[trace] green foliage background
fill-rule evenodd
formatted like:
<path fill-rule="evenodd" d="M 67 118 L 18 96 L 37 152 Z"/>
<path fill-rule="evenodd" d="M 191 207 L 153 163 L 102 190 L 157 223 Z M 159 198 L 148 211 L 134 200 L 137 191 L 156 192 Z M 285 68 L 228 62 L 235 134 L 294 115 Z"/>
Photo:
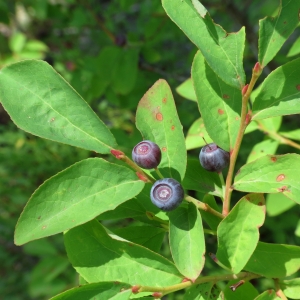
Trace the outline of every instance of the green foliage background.
<path fill-rule="evenodd" d="M 176 87 L 189 77 L 193 58 L 196 52 L 196 48 L 166 15 L 159 0 L 138 1 L 134 0 L 88 0 L 84 1 L 66 0 L 31 0 L 17 1 L 1 0 L 0 5 L 0 68 L 10 63 L 26 59 L 44 59 L 54 67 L 82 96 L 109 127 L 126 154 L 130 155 L 132 147 L 142 139 L 134 124 L 135 109 L 141 98 L 154 82 L 160 78 L 166 79 L 172 88 L 181 122 L 186 133 L 199 114 L 196 103 L 185 99 L 175 92 Z M 0 295 L 5 299 L 46 299 L 78 283 L 75 272 L 67 260 L 61 234 L 30 243 L 22 247 L 16 247 L 13 243 L 13 231 L 20 213 L 31 194 L 46 179 L 76 162 L 96 154 L 84 150 L 38 138 L 17 129 L 1 106 L 0 107 L 0 277 Z M 268 15 L 275 15 L 279 1 L 213 0 L 215 1 L 202 1 L 209 11 L 216 23 L 220 24 L 229 32 L 238 30 L 242 25 L 246 26 L 245 71 L 248 80 L 257 56 L 257 40 L 258 20 Z M 260 232 L 265 242 L 282 243 L 300 245 L 300 229 L 295 232 L 299 217 L 299 208 L 294 206 L 292 202 L 284 202 L 284 207 L 280 206 L 280 199 L 267 202 L 269 216 Z M 299 57 L 300 47 L 297 37 L 300 31 L 299 26 L 275 58 L 265 69 L 266 74 L 293 58 Z M 264 139 L 264 132 L 256 130 L 245 136 L 238 160 L 239 167 L 245 163 L 254 144 Z M 280 128 L 283 132 L 299 128 L 300 120 L 297 115 L 284 117 Z M 132 225 L 132 219 L 119 222 L 105 221 L 112 230 Z M 280 144 L 276 154 L 300 151 Z M 216 238 L 208 238 L 207 247 L 216 245 Z M 189 158 L 198 156 L 199 149 L 189 151 Z M 180 293 L 166 299 L 181 299 Z M 170 256 L 166 246 L 162 251 L 166 257 Z M 265 286 L 256 288 L 266 288 L 271 284 L 265 279 Z M 211 262 L 210 274 L 213 274 L 214 266 Z"/>

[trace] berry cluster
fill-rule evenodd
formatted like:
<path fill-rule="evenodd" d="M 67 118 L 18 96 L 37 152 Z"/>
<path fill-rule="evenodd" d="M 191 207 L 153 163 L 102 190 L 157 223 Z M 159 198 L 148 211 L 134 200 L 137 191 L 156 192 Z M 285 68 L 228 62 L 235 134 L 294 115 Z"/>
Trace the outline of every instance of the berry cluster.
<path fill-rule="evenodd" d="M 152 203 L 162 210 L 165 211 L 170 211 L 175 209 L 182 203 L 184 196 L 184 190 L 179 182 L 171 178 L 165 178 L 156 181 L 151 188 L 150 196 Z M 137 144 L 132 151 L 132 158 L 135 163 L 142 168 L 149 169 L 157 168 L 161 160 L 161 151 L 158 145 L 149 140 L 145 140 Z M 199 155 L 200 163 L 204 169 L 213 172 L 221 172 L 229 163 L 230 154 L 219 147 L 215 143 L 211 143 L 202 148 Z"/>

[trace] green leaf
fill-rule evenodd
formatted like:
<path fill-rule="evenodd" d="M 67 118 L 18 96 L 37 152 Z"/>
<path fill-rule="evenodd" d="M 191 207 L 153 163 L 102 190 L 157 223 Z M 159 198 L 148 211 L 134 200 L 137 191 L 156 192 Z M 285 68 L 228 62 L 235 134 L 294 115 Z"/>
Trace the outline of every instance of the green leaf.
<path fill-rule="evenodd" d="M 9 42 L 9 46 L 11 51 L 16 53 L 21 52 L 24 47 L 24 46 L 26 43 L 26 37 L 23 33 L 19 32 L 16 32 L 10 37 Z"/>
<path fill-rule="evenodd" d="M 214 23 L 210 16 L 202 7 L 198 10 L 200 3 L 196 1 L 184 0 L 162 0 L 163 7 L 168 15 L 187 36 L 200 50 L 208 64 L 217 75 L 226 83 L 236 88 L 240 89 L 244 86 L 245 76 L 242 62 L 245 38 L 245 31 L 243 27 L 239 32 L 233 33 L 228 33 L 220 26 Z"/>
<path fill-rule="evenodd" d="M 295 279 L 288 280 L 284 280 L 280 282 L 280 287 L 285 295 L 289 298 L 294 299 L 300 299 L 300 278 L 293 278 Z"/>
<path fill-rule="evenodd" d="M 262 194 L 248 194 L 241 199 L 224 219 L 220 223 L 217 230 L 218 242 L 218 246 L 217 257 L 220 261 L 222 263 L 230 268 L 234 274 L 239 273 L 244 267 L 254 251 L 257 245 L 259 238 L 259 227 L 261 227 L 264 222 L 265 216 L 265 202 Z"/>
<path fill-rule="evenodd" d="M 185 143 L 186 141 L 186 149 L 189 150 L 201 147 L 205 145 L 205 143 L 204 138 L 208 144 L 209 143 L 213 142 L 211 138 L 209 136 L 205 128 L 204 123 L 202 118 L 198 118 L 192 125 L 189 129 L 186 138 Z"/>
<path fill-rule="evenodd" d="M 46 62 L 30 60 L 16 63 L 4 68 L 0 72 L 0 99 L 5 109 L 9 114 L 17 126 L 28 132 L 41 137 L 105 154 L 110 152 L 112 148 L 116 147 L 116 143 L 114 138 L 110 131 L 75 90 Z"/>
<path fill-rule="evenodd" d="M 146 184 L 141 192 L 134 198 L 120 205 L 113 210 L 105 212 L 98 217 L 98 219 L 103 220 L 117 219 L 132 218 L 140 220 L 145 219 L 150 222 L 150 221 L 146 215 L 146 212 L 150 212 L 154 214 L 154 215 L 158 213 L 162 213 L 152 202 L 150 198 L 150 191 L 152 186 L 150 184 Z"/>
<path fill-rule="evenodd" d="M 188 159 L 187 164 L 187 169 L 185 177 L 182 183 L 183 187 L 188 190 L 192 190 L 197 191 L 204 193 L 210 192 L 217 195 L 222 195 L 222 186 L 220 180 L 220 178 L 216 172 L 210 172 L 204 169 L 200 164 L 199 159 Z"/>
<path fill-rule="evenodd" d="M 162 152 L 162 158 L 159 167 L 160 171 L 165 177 L 177 179 L 180 182 L 183 178 L 185 173 L 187 156 L 184 137 L 181 124 L 177 114 L 176 108 L 171 90 L 168 84 L 165 80 L 160 79 L 149 89 L 139 102 L 136 115 L 136 125 L 145 140 L 150 140 L 158 144 Z"/>
<path fill-rule="evenodd" d="M 176 88 L 176 92 L 181 96 L 189 100 L 196 101 L 197 101 L 197 99 L 194 88 L 193 83 L 191 78 L 189 78 L 182 83 Z"/>
<path fill-rule="evenodd" d="M 258 120 L 258 124 L 264 131 L 265 129 L 271 132 L 277 132 L 279 129 L 281 125 L 282 121 L 282 116 L 279 116 L 270 118 L 266 119 L 263 119 L 259 121 Z"/>
<path fill-rule="evenodd" d="M 271 139 L 267 139 L 254 145 L 247 159 L 247 163 L 248 163 L 268 154 L 275 154 L 279 144 L 279 142 Z"/>
<path fill-rule="evenodd" d="M 207 283 L 195 285 L 188 289 L 187 290 L 184 296 L 184 300 L 220 300 L 222 299 L 221 295 L 221 291 L 213 282 L 209 282 Z"/>
<path fill-rule="evenodd" d="M 296 129 L 288 132 L 279 132 L 279 134 L 287 138 L 295 140 L 300 141 L 300 129 Z"/>
<path fill-rule="evenodd" d="M 295 233 L 296 236 L 299 237 L 300 237 L 300 220 L 298 220 L 298 222 L 296 226 Z"/>
<path fill-rule="evenodd" d="M 88 284 L 81 286 L 76 287 L 66 291 L 50 299 L 53 300 L 89 300 L 104 299 L 109 300 L 116 295 L 122 294 L 122 290 L 129 289 L 132 287 L 128 284 L 119 282 L 100 282 L 98 283 L 94 283 Z M 124 292 L 131 294 L 131 290 Z M 126 299 L 128 298 L 123 298 Z"/>
<path fill-rule="evenodd" d="M 220 147 L 227 151 L 228 151 L 234 147 L 239 128 L 242 99 L 241 91 L 227 84 L 223 81 L 218 76 L 209 66 L 205 61 L 203 55 L 198 51 L 194 59 L 192 67 L 192 77 L 198 101 L 199 108 L 206 130 L 213 141 Z"/>
<path fill-rule="evenodd" d="M 233 188 L 236 190 L 247 192 L 264 193 L 282 193 L 287 197 L 300 204 L 299 167 L 300 169 L 300 156 L 296 154 L 288 154 L 284 155 L 267 155 L 245 165 L 240 169 L 235 178 Z"/>
<path fill-rule="evenodd" d="M 281 0 L 278 14 L 275 18 L 273 17 L 267 17 L 259 21 L 259 55 L 258 53 L 259 62 L 263 67 L 267 65 L 274 57 L 280 49 L 284 43 L 299 24 L 299 19 L 298 12 L 300 8 L 300 0 Z"/>
<path fill-rule="evenodd" d="M 124 49 L 120 59 L 114 70 L 112 80 L 112 87 L 116 94 L 126 95 L 133 89 L 136 82 L 138 70 L 138 64 L 139 50 L 136 48 L 127 48 L 129 49 Z"/>
<path fill-rule="evenodd" d="M 297 70 L 300 68 L 300 57 L 278 68 L 274 71 L 270 73 L 264 81 L 260 92 L 253 103 L 253 120 L 265 119 L 270 117 L 300 113 L 300 108 L 299 104 L 300 96 L 300 81 Z"/>
<path fill-rule="evenodd" d="M 90 283 L 106 280 L 109 281 L 121 281 L 133 285 L 165 286 L 177 284 L 182 281 L 182 277 L 172 263 L 163 257 L 141 246 L 123 241 L 115 240 L 109 236 L 98 221 L 92 221 L 83 225 L 74 228 L 65 233 L 65 244 L 68 257 L 76 271 Z"/>
<path fill-rule="evenodd" d="M 259 242 L 253 254 L 245 267 L 245 270 L 270 278 L 280 278 L 285 277 L 291 275 L 299 270 L 300 266 L 300 247 L 291 245 L 275 244 L 271 244 Z"/>
<path fill-rule="evenodd" d="M 15 237 L 15 244 L 20 245 L 32 240 L 59 233 L 71 228 L 89 221 L 98 215 L 106 211 L 114 209 L 115 207 L 138 194 L 143 188 L 144 182 L 138 179 L 135 173 L 131 170 L 122 166 L 110 163 L 102 159 L 96 158 L 90 158 L 77 163 L 68 168 L 47 180 L 37 189 L 30 199 L 20 217 L 16 226 Z"/>
<path fill-rule="evenodd" d="M 254 299 L 255 300 L 279 300 L 282 299 L 277 296 L 275 291 L 270 289 L 265 291 Z"/>
<path fill-rule="evenodd" d="M 287 57 L 291 57 L 299 54 L 300 52 L 300 37 L 298 37 L 294 43 L 292 45 L 287 54 Z"/>
<path fill-rule="evenodd" d="M 129 226 L 131 227 L 120 228 L 112 230 L 115 234 L 129 241 L 143 246 L 155 252 L 159 252 L 165 235 L 166 231 L 161 228 L 150 226 Z"/>
<path fill-rule="evenodd" d="M 294 206 L 296 205 L 296 203 L 288 198 L 283 194 L 282 193 L 279 193 L 275 194 L 268 194 L 266 198 L 266 210 L 268 215 L 272 217 L 276 216 L 288 210 Z"/>
<path fill-rule="evenodd" d="M 170 222 L 169 237 L 170 247 L 173 259 L 178 269 L 185 277 L 190 279 L 193 281 L 199 276 L 203 268 L 205 260 L 205 244 L 203 228 L 201 216 L 197 208 L 193 203 L 189 203 L 188 208 L 181 207 L 169 213 Z"/>
<path fill-rule="evenodd" d="M 208 225 L 212 230 L 216 231 L 218 226 L 221 221 L 222 220 L 218 217 L 208 212 L 201 210 L 201 212 L 200 212 L 203 219 Z M 206 203 L 215 210 L 220 212 L 220 210 L 215 200 L 214 196 L 208 194 L 204 196 L 203 199 L 199 199 L 203 202 Z"/>
<path fill-rule="evenodd" d="M 224 293 L 224 300 L 242 300 L 240 299 L 247 300 L 253 300 L 257 295 L 258 297 L 258 293 L 257 291 L 250 282 L 246 282 L 235 290 L 234 292 L 230 289 L 230 285 L 231 286 L 239 281 L 240 280 L 229 281 L 228 283 L 223 291 Z"/>

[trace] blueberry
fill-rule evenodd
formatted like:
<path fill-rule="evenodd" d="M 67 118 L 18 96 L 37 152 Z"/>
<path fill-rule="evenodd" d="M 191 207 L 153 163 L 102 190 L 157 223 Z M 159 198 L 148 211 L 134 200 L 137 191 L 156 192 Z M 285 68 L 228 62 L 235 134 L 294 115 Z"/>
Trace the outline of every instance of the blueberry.
<path fill-rule="evenodd" d="M 219 147 L 214 143 L 210 143 L 202 148 L 199 155 L 200 163 L 203 168 L 209 171 L 214 172 L 219 172 L 223 169 L 229 164 L 230 156 L 229 152 L 226 151 Z"/>
<path fill-rule="evenodd" d="M 150 195 L 152 203 L 159 208 L 164 211 L 169 211 L 173 210 L 179 206 L 183 200 L 184 196 L 184 191 L 180 183 L 175 180 L 171 178 L 165 178 L 163 179 L 157 180 L 153 185 L 151 189 Z"/>
<path fill-rule="evenodd" d="M 132 158 L 135 163 L 142 168 L 147 169 L 151 169 L 156 168 L 159 164 L 161 160 L 161 151 L 158 145 L 148 140 L 146 140 L 139 143 L 133 148 L 132 153 Z"/>

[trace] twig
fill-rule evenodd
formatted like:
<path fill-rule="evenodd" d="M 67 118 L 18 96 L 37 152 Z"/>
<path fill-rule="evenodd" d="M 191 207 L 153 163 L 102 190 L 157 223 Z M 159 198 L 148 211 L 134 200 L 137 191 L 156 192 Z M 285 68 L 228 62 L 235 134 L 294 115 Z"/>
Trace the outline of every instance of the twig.
<path fill-rule="evenodd" d="M 239 151 L 241 145 L 245 130 L 250 121 L 251 116 L 247 113 L 248 101 L 254 86 L 262 71 L 262 70 L 258 62 L 253 69 L 251 81 L 250 81 L 249 85 L 244 87 L 242 93 L 243 94 L 242 101 L 242 109 L 241 113 L 240 126 L 236 141 L 231 153 L 229 169 L 226 180 L 225 195 L 223 206 L 223 215 L 225 216 L 229 213 L 230 209 L 230 203 L 232 191 L 231 185 L 232 183 L 233 175 L 236 162 Z"/>
<path fill-rule="evenodd" d="M 212 208 L 206 203 L 200 201 L 188 195 L 184 197 L 184 199 L 189 202 L 194 203 L 197 208 L 204 211 L 208 212 L 222 219 L 225 217 L 220 213 Z"/>

